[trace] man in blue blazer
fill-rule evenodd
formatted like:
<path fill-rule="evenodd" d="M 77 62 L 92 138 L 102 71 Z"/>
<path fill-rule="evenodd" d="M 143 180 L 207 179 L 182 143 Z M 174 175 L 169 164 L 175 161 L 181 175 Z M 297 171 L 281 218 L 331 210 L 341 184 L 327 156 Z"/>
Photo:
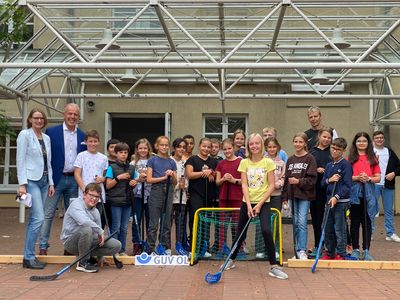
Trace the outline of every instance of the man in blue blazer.
<path fill-rule="evenodd" d="M 74 178 L 74 163 L 78 153 L 86 150 L 86 146 L 84 142 L 85 133 L 77 127 L 80 116 L 80 110 L 78 105 L 74 103 L 68 103 L 64 110 L 64 121 L 62 125 L 55 126 L 47 129 L 46 134 L 50 137 L 51 145 L 53 178 L 55 189 L 55 193 L 53 197 L 47 197 L 45 205 L 45 219 L 41 229 L 40 236 L 39 255 L 47 255 L 47 250 L 49 246 L 49 241 L 51 226 L 58 204 L 62 195 L 64 199 L 65 211 L 68 208 L 70 199 L 78 197 L 78 186 Z"/>

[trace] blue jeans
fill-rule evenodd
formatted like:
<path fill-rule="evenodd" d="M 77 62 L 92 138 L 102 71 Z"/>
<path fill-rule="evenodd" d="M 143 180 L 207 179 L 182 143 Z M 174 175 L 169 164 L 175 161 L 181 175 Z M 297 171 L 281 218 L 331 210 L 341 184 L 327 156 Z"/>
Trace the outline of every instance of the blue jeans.
<path fill-rule="evenodd" d="M 137 234 L 141 232 L 141 224 L 142 218 L 145 217 L 145 223 L 146 232 L 145 230 L 146 233 L 149 227 L 149 212 L 148 203 L 144 204 L 144 207 L 142 207 L 142 198 L 140 197 L 134 197 L 134 203 L 132 209 L 132 215 L 135 214 L 137 219 L 138 224 L 135 223 L 135 219 L 133 219 L 132 226 L 132 242 L 135 243 L 140 243 L 140 242 L 142 238 Z M 144 212 L 144 217 L 142 214 L 142 212 Z"/>
<path fill-rule="evenodd" d="M 379 200 L 380 195 L 381 197 L 384 210 L 384 222 L 386 233 L 387 236 L 391 236 L 395 232 L 394 228 L 393 219 L 394 211 L 393 213 L 394 197 L 394 189 L 390 189 L 386 188 L 382 185 L 375 185 L 376 198 Z"/>
<path fill-rule="evenodd" d="M 65 208 L 65 212 L 69 206 L 70 198 L 78 198 L 78 186 L 73 176 L 65 176 L 63 175 L 55 188 L 55 193 L 53 197 L 47 197 L 45 204 L 44 214 L 45 212 L 44 222 L 40 232 L 40 249 L 48 249 L 49 245 L 50 232 L 53 219 L 59 202 L 62 195 L 64 199 Z"/>
<path fill-rule="evenodd" d="M 24 250 L 24 259 L 29 260 L 35 259 L 35 243 L 38 238 L 40 230 L 44 221 L 44 206 L 46 198 L 48 194 L 49 184 L 47 176 L 43 176 L 40 180 L 36 181 L 28 180 L 27 188 L 27 192 L 31 194 L 32 198 L 32 205 L 30 209 L 29 220 L 26 227 L 26 234 Z"/>
<path fill-rule="evenodd" d="M 305 200 L 295 199 L 293 203 L 294 209 L 293 216 L 295 223 L 296 248 L 296 251 L 306 251 L 308 235 L 307 222 L 307 218 L 310 205 L 310 201 Z"/>
<path fill-rule="evenodd" d="M 111 205 L 112 217 L 111 233 L 112 232 L 118 231 L 114 238 L 118 239 L 121 243 L 121 252 L 125 252 L 126 250 L 126 241 L 127 229 L 129 221 L 129 218 L 131 214 L 131 205 L 119 206 L 115 206 Z"/>
<path fill-rule="evenodd" d="M 327 253 L 330 257 L 334 257 L 335 253 L 336 253 L 344 257 L 346 256 L 347 234 L 346 229 L 346 218 L 345 213 L 349 206 L 349 203 L 342 203 L 338 202 L 334 207 L 330 209 L 325 231 L 325 242 L 327 249 Z"/>

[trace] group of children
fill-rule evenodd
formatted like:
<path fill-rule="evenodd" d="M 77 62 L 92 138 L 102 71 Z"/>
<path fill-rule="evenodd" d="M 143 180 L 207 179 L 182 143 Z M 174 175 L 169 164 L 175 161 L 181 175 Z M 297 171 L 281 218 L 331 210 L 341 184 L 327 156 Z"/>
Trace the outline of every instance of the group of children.
<path fill-rule="evenodd" d="M 154 145 L 155 156 L 148 140 L 143 138 L 136 142 L 132 161 L 128 162 L 129 145 L 112 139 L 107 144 L 108 158 L 97 152 L 99 137 L 96 131 L 89 131 L 86 136 L 87 151 L 79 154 L 75 163 L 75 176 L 81 191 L 88 182 L 104 183 L 105 212 L 112 232 L 117 231 L 117 238 L 122 242 L 121 255 L 126 255 L 126 235 L 129 218 L 133 216 L 132 229 L 133 255 L 137 255 L 144 251 L 150 254 L 155 253 L 157 240 L 162 249 L 166 249 L 163 254 L 171 254 L 171 227 L 174 220 L 176 231 L 176 241 L 184 245 L 190 244 L 195 211 L 203 207 L 235 207 L 240 208 L 237 232 L 241 232 L 249 219 L 259 215 L 266 253 L 257 250 L 257 259 L 267 256 L 271 266 L 269 275 L 283 279 L 288 277 L 277 264 L 274 243 L 269 221 L 271 208 L 284 209 L 291 207 L 293 222 L 295 256 L 301 260 L 323 254 L 317 252 L 325 209 L 329 210 L 325 233 L 325 243 L 326 251 L 322 259 L 356 259 L 373 260 L 369 252 L 374 220 L 378 207 L 373 185 L 381 179 L 379 163 L 374 151 L 371 139 L 366 132 L 356 133 L 351 145 L 348 159 L 344 157 L 347 146 L 346 140 L 342 138 L 333 139 L 332 129 L 323 127 L 319 132 L 316 145 L 311 149 L 307 148 L 308 136 L 302 132 L 295 134 L 293 140 L 294 154 L 288 158 L 278 142 L 275 128 L 265 128 L 262 135 L 252 133 L 247 140 L 242 130 L 236 130 L 232 139 L 228 138 L 220 143 L 217 139 L 202 138 L 198 145 L 198 154 L 193 156 L 194 137 L 189 135 L 174 140 L 170 150 L 170 139 L 165 136 L 158 137 Z M 307 217 L 310 209 L 314 231 L 314 248 L 307 254 Z M 226 234 L 223 230 L 218 233 L 217 247 L 221 247 Z M 232 268 L 240 247 L 237 247 L 226 267 Z M 363 254 L 360 250 L 359 237 L 360 224 L 363 229 Z M 346 213 L 350 207 L 351 230 L 347 230 Z M 346 251 L 347 244 L 352 246 L 351 258 Z M 186 234 L 187 214 L 189 218 L 189 232 Z M 205 257 L 211 256 L 211 249 L 206 249 Z M 218 156 L 221 145 L 224 159 Z M 245 232 L 238 244 L 245 240 Z M 235 241 L 240 234 L 232 234 Z M 143 240 L 145 230 L 147 240 Z"/>

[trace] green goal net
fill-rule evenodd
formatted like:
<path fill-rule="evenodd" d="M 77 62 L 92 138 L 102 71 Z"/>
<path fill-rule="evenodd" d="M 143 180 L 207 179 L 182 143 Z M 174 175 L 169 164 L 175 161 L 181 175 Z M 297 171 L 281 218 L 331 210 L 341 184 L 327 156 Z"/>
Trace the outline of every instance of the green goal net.
<path fill-rule="evenodd" d="M 191 264 L 203 259 L 212 260 L 223 260 L 228 256 L 237 233 L 237 229 L 239 218 L 239 208 L 202 208 L 196 211 L 193 228 L 193 236 L 191 256 Z M 263 237 L 261 233 L 260 219 L 256 216 L 251 223 L 248 229 L 246 239 L 238 253 L 237 260 L 268 260 Z M 271 208 L 271 228 L 274 240 L 277 261 L 282 265 L 282 223 L 280 211 Z"/>

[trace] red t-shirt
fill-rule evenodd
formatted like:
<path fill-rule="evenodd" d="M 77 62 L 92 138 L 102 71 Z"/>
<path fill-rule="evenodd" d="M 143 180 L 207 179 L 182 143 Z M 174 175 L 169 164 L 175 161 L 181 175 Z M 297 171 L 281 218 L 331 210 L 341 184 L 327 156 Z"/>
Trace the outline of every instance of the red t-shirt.
<path fill-rule="evenodd" d="M 219 193 L 220 207 L 240 207 L 243 197 L 242 188 L 240 184 L 236 184 L 227 182 L 224 182 L 220 188 Z M 240 180 L 241 174 L 238 169 L 241 159 L 240 157 L 236 157 L 238 158 L 232 161 L 229 161 L 225 159 L 220 162 L 217 166 L 216 171 L 220 172 L 222 177 L 227 173 L 229 173 L 235 178 Z M 228 184 L 229 186 L 229 192 L 227 196 Z M 225 201 L 228 197 L 229 204 Z"/>
<path fill-rule="evenodd" d="M 352 165 L 353 171 L 353 176 L 356 176 L 363 172 L 367 174 L 366 175 L 370 177 L 374 175 L 374 174 L 381 173 L 380 168 L 378 163 L 373 166 L 371 166 L 369 162 L 366 154 L 361 154 L 363 155 L 359 155 L 359 159 Z"/>

